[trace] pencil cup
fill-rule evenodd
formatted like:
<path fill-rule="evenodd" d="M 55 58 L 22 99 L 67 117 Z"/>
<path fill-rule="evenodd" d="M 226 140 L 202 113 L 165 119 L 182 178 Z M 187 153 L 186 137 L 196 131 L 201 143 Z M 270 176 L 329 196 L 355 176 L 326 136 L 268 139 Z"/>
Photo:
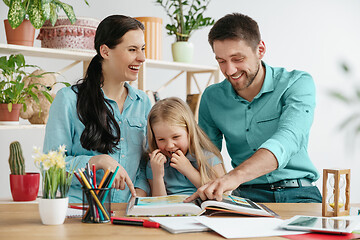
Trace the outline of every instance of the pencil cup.
<path fill-rule="evenodd" d="M 100 188 L 84 189 L 83 187 L 83 213 L 82 222 L 87 223 L 103 223 L 110 222 L 111 212 L 111 188 Z"/>

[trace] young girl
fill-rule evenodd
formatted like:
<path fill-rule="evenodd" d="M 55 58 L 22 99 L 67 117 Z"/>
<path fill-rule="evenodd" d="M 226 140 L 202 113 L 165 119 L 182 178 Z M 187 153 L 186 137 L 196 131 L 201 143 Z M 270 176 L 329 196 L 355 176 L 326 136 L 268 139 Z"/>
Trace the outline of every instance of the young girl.
<path fill-rule="evenodd" d="M 193 194 L 201 186 L 209 181 L 225 174 L 225 171 L 221 155 L 219 151 L 199 127 L 195 121 L 193 114 L 188 105 L 179 98 L 171 97 L 160 101 L 155 104 L 148 115 L 148 123 L 147 127 L 150 160 L 147 165 L 146 173 L 152 192 L 152 196 L 160 196 L 174 194 Z"/>

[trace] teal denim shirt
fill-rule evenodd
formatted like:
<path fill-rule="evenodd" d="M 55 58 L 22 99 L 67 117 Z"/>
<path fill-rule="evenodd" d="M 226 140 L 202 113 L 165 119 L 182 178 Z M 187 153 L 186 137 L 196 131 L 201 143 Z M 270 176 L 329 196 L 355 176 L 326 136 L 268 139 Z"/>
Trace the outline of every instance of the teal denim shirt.
<path fill-rule="evenodd" d="M 313 120 L 315 104 L 315 87 L 313 79 L 308 73 L 296 70 L 289 72 L 282 68 L 271 67 L 263 62 L 266 72 L 264 82 L 260 91 L 250 103 L 237 94 L 228 80 L 209 86 L 204 92 L 202 96 L 199 111 L 199 125 L 205 131 L 216 146 L 221 150 L 223 137 L 225 138 L 227 149 L 232 162 L 232 166 L 236 167 L 250 157 L 260 148 L 268 149 L 274 154 L 278 162 L 278 168 L 272 172 L 259 177 L 244 184 L 262 184 L 271 183 L 286 179 L 299 178 L 308 178 L 315 181 L 319 178 L 319 174 L 309 157 L 307 150 L 309 133 Z"/>
<path fill-rule="evenodd" d="M 121 138 L 118 145 L 119 150 L 109 155 L 118 162 L 127 172 L 134 184 L 136 188 L 140 188 L 149 193 L 150 189 L 146 177 L 145 170 L 146 164 L 142 159 L 142 155 L 145 141 L 147 116 L 151 108 L 150 100 L 144 92 L 134 88 L 125 82 L 125 86 L 128 90 L 128 95 L 125 101 L 122 114 L 120 112 L 116 102 L 110 99 L 105 96 L 114 110 L 114 115 L 120 126 Z M 66 156 L 67 171 L 74 161 L 78 168 L 84 168 L 90 158 L 101 153 L 84 149 L 80 143 L 80 139 L 84 126 L 78 117 L 76 108 L 77 96 L 70 86 L 59 90 L 51 106 L 49 117 L 46 129 L 44 144 L 44 152 L 57 149 L 61 145 L 66 145 Z M 81 185 L 74 176 L 69 193 L 69 202 L 82 202 L 82 194 Z M 127 186 L 124 190 L 113 190 L 111 196 L 111 202 L 127 202 L 131 194 Z M 104 171 L 99 169 L 96 174 L 98 184 L 103 177 Z"/>
<path fill-rule="evenodd" d="M 185 194 L 190 195 L 196 192 L 197 189 L 188 178 L 181 173 L 176 169 L 170 166 L 170 159 L 171 158 L 167 157 L 167 161 L 164 165 L 164 179 L 166 190 L 168 195 L 177 194 Z M 206 156 L 209 156 L 208 161 L 210 166 L 214 166 L 223 162 L 217 157 L 213 154 L 209 152 L 205 152 Z M 198 165 L 197 161 L 195 157 L 189 153 L 187 153 L 186 156 L 194 168 L 198 169 Z M 150 161 L 148 161 L 146 169 L 146 175 L 148 179 L 153 179 L 152 169 L 151 168 Z"/>

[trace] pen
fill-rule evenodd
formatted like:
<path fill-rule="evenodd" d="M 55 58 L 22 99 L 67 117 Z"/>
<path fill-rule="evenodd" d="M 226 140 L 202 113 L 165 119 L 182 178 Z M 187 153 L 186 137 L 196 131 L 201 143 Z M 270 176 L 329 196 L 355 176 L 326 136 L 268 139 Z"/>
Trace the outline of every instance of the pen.
<path fill-rule="evenodd" d="M 74 174 L 80 183 L 81 184 L 83 185 L 83 183 L 77 172 L 74 172 Z"/>
<path fill-rule="evenodd" d="M 159 228 L 160 226 L 160 224 L 156 222 L 149 221 L 144 219 L 124 218 L 115 217 L 111 217 L 111 223 L 121 225 L 126 225 L 141 226 L 149 228 Z"/>
<path fill-rule="evenodd" d="M 93 184 L 94 188 L 97 188 L 96 181 L 96 168 L 94 164 L 92 166 L 93 180 Z"/>
<path fill-rule="evenodd" d="M 74 205 L 69 205 L 68 207 L 70 208 L 82 210 L 87 210 L 88 208 L 89 207 L 85 207 Z"/>

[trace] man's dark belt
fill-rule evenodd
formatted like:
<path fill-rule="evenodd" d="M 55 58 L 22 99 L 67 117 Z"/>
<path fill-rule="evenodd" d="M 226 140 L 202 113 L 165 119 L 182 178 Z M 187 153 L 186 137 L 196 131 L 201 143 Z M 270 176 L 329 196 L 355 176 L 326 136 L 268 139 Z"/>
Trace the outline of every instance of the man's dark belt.
<path fill-rule="evenodd" d="M 240 185 L 239 189 L 250 188 L 254 188 L 268 190 L 273 190 L 287 188 L 296 188 L 303 187 L 314 186 L 311 180 L 304 178 L 300 178 L 302 179 L 290 179 L 279 181 L 274 183 L 264 184 L 242 185 Z"/>

